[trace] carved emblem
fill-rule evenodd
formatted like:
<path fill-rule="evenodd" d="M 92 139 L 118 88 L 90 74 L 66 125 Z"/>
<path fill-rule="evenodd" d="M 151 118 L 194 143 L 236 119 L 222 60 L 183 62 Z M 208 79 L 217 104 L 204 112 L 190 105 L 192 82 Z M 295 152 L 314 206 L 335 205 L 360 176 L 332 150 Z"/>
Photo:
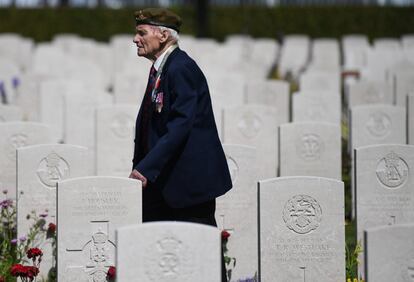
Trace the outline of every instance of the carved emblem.
<path fill-rule="evenodd" d="M 8 156 L 10 160 L 14 161 L 16 158 L 16 149 L 27 145 L 28 143 L 28 139 L 29 139 L 27 135 L 23 133 L 18 133 L 9 137 L 8 143 L 7 143 L 6 147 L 6 151 Z"/>
<path fill-rule="evenodd" d="M 115 117 L 110 126 L 114 134 L 121 138 L 124 138 L 132 136 L 133 132 L 134 122 L 132 118 L 129 115 L 125 114 L 120 114 Z"/>
<path fill-rule="evenodd" d="M 93 234 L 90 248 L 89 253 L 89 261 L 86 267 L 86 271 L 92 279 L 93 282 L 106 282 L 106 276 L 108 268 L 112 265 L 110 262 L 110 249 L 109 242 L 107 234 L 99 230 L 99 231 Z"/>
<path fill-rule="evenodd" d="M 311 134 L 305 134 L 301 136 L 298 140 L 296 144 L 296 149 L 297 153 L 303 160 L 308 161 L 313 161 L 319 159 L 323 151 L 324 147 L 324 145 L 321 139 L 318 135 L 310 133 Z"/>
<path fill-rule="evenodd" d="M 371 114 L 366 124 L 366 128 L 371 135 L 375 137 L 382 138 L 383 138 L 389 134 L 390 134 L 392 125 L 391 120 L 389 116 L 382 112 L 376 112 L 372 114 Z"/>
<path fill-rule="evenodd" d="M 228 166 L 231 178 L 233 184 L 235 183 L 238 175 L 239 168 L 235 160 L 229 156 L 226 156 Z"/>
<path fill-rule="evenodd" d="M 168 235 L 155 242 L 155 245 L 149 246 L 148 252 L 149 258 L 145 260 L 145 264 L 146 274 L 151 281 L 163 282 L 161 281 L 170 282 L 179 282 L 190 281 L 191 277 L 190 276 L 194 269 L 191 259 L 192 259 L 189 248 L 186 247 L 183 242 L 172 235 Z"/>
<path fill-rule="evenodd" d="M 36 172 L 41 182 L 45 185 L 49 187 L 55 187 L 58 180 L 64 179 L 69 177 L 70 173 L 70 168 L 67 162 L 56 153 L 52 152 L 47 156 L 40 161 L 39 166 L 37 172 Z"/>
<path fill-rule="evenodd" d="M 365 92 L 365 96 L 364 94 L 363 97 L 364 102 L 369 103 L 375 103 L 381 101 L 382 97 L 383 97 L 383 93 L 378 89 L 372 85 L 369 85 L 366 90 Z"/>
<path fill-rule="evenodd" d="M 396 153 L 392 152 L 383 157 L 379 162 L 377 166 L 376 173 L 378 180 L 384 185 L 390 188 L 397 188 L 404 184 L 408 177 L 409 168 L 406 162 L 399 156 Z"/>
<path fill-rule="evenodd" d="M 322 210 L 320 206 L 317 201 L 313 198 L 307 195 L 296 195 L 289 200 L 285 205 L 283 212 L 283 219 L 287 227 L 296 233 L 301 234 L 305 234 L 310 232 L 318 228 L 320 223 L 322 219 Z"/>
<path fill-rule="evenodd" d="M 248 138 L 252 138 L 257 136 L 257 135 L 260 131 L 263 125 L 263 123 L 259 116 L 251 112 L 248 112 L 244 114 L 242 118 L 238 124 L 238 128 L 242 134 Z"/>
<path fill-rule="evenodd" d="M 411 281 L 414 282 L 414 258 L 412 258 L 409 262 L 407 266 L 407 274 L 408 278 L 407 281 Z"/>

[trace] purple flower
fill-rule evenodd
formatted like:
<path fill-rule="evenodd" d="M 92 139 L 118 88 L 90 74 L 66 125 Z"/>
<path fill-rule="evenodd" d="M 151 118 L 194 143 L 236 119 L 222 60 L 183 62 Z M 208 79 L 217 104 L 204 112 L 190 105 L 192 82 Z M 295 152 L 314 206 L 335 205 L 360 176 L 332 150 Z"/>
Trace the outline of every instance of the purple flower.
<path fill-rule="evenodd" d="M 22 242 L 26 241 L 27 237 L 26 239 L 26 236 L 23 236 L 19 237 L 19 240 Z"/>
<path fill-rule="evenodd" d="M 41 216 L 39 217 L 45 218 L 49 215 L 47 213 L 43 213 L 38 215 Z"/>
<path fill-rule="evenodd" d="M 13 201 L 11 199 L 7 199 L 0 202 L 0 207 L 5 209 L 6 208 L 11 207 L 13 205 Z"/>
<path fill-rule="evenodd" d="M 16 239 L 12 239 L 11 242 L 11 244 L 15 245 L 16 244 L 17 244 L 18 239 L 14 238 Z"/>

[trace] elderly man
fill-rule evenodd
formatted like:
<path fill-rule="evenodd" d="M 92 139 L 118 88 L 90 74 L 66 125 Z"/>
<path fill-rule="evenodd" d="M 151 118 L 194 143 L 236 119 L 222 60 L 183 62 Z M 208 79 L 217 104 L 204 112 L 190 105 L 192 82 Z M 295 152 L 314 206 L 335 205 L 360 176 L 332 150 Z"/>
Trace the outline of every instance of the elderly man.
<path fill-rule="evenodd" d="M 168 10 L 161 8 L 149 8 L 135 12 L 136 24 L 136 34 L 133 40 L 137 47 L 137 55 L 153 61 L 145 95 L 136 122 L 135 149 L 131 177 L 143 181 L 143 222 L 151 221 L 172 220 L 194 222 L 216 226 L 214 215 L 216 198 L 231 189 L 232 185 L 226 159 L 218 135 L 213 114 L 210 95 L 205 76 L 195 62 L 177 46 L 179 28 L 181 24 L 180 17 Z"/>

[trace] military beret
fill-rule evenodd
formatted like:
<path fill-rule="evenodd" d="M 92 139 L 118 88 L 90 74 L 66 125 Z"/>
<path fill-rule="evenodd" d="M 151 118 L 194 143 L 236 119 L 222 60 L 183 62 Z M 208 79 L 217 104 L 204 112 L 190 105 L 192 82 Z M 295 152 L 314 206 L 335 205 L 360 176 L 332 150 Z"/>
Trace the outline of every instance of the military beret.
<path fill-rule="evenodd" d="M 142 24 L 146 24 L 166 27 L 171 28 L 179 32 L 179 29 L 182 23 L 182 21 L 180 17 L 174 13 L 166 9 L 162 8 L 148 8 L 136 11 L 135 14 L 136 25 Z"/>

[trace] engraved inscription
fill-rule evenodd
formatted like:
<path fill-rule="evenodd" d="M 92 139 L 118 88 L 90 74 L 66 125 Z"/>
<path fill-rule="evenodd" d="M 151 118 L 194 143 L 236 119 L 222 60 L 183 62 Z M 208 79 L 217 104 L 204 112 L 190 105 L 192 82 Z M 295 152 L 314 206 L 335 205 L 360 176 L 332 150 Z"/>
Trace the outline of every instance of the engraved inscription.
<path fill-rule="evenodd" d="M 72 216 L 122 216 L 128 214 L 129 209 L 126 205 L 122 204 L 120 200 L 122 196 L 122 192 L 79 192 L 79 200 L 75 206 L 73 207 Z"/>
<path fill-rule="evenodd" d="M 42 183 L 47 186 L 55 188 L 57 181 L 68 178 L 70 174 L 70 168 L 67 162 L 54 151 L 40 161 L 37 171 L 37 175 Z"/>
<path fill-rule="evenodd" d="M 366 128 L 369 133 L 373 136 L 379 138 L 383 138 L 390 134 L 391 132 L 392 125 L 391 120 L 389 116 L 382 112 L 376 112 L 372 114 L 371 114 L 366 124 Z"/>
<path fill-rule="evenodd" d="M 313 198 L 307 195 L 296 195 L 286 202 L 283 212 L 283 219 L 287 227 L 296 233 L 301 234 L 306 234 L 318 228 L 322 219 L 322 210 L 318 202 Z"/>
<path fill-rule="evenodd" d="M 412 258 L 407 265 L 407 275 L 409 280 L 406 281 L 410 281 L 414 282 L 414 258 Z"/>
<path fill-rule="evenodd" d="M 323 141 L 322 140 L 318 135 L 309 133 L 311 134 L 305 134 L 300 137 L 296 143 L 296 149 L 298 156 L 300 156 L 303 160 L 308 161 L 313 161 L 319 159 L 323 151 L 324 147 Z"/>
<path fill-rule="evenodd" d="M 194 270 L 194 267 L 191 260 L 192 257 L 189 248 L 180 240 L 175 235 L 170 234 L 165 236 L 164 236 L 148 247 L 148 258 L 145 259 L 145 273 L 150 281 L 178 281 L 189 281 L 191 275 Z"/>
<path fill-rule="evenodd" d="M 376 174 L 379 181 L 384 185 L 389 188 L 398 188 L 402 186 L 406 181 L 408 177 L 409 168 L 406 162 L 399 156 L 395 153 L 391 152 L 381 159 L 377 165 Z"/>
<path fill-rule="evenodd" d="M 132 118 L 129 115 L 125 114 L 118 114 L 114 119 L 111 124 L 111 129 L 115 135 L 121 138 L 125 138 L 131 136 L 133 132 L 134 122 Z"/>
<path fill-rule="evenodd" d="M 28 145 L 28 139 L 29 139 L 27 135 L 23 133 L 18 133 L 11 136 L 10 136 L 7 144 L 5 148 L 9 159 L 13 162 L 16 158 L 16 149 L 21 147 L 24 146 Z"/>
<path fill-rule="evenodd" d="M 238 124 L 238 128 L 243 135 L 248 138 L 251 138 L 256 137 L 262 128 L 263 127 L 263 123 L 259 116 L 251 112 L 246 112 L 241 119 Z"/>
<path fill-rule="evenodd" d="M 237 183 L 236 182 L 239 170 L 239 168 L 235 160 L 229 156 L 226 156 L 228 166 L 231 178 L 233 184 Z"/>

